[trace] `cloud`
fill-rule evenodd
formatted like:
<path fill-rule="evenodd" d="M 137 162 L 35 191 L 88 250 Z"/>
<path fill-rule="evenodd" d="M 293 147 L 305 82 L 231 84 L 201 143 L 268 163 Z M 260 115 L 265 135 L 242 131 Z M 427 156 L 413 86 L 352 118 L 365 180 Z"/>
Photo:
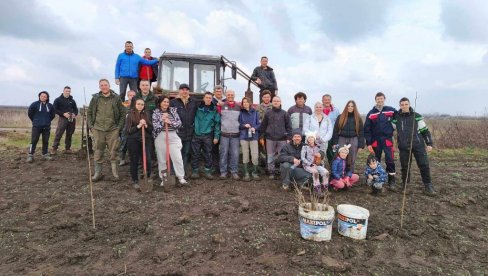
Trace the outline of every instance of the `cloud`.
<path fill-rule="evenodd" d="M 0 1 L 0 34 L 6 36 L 14 37 L 23 39 L 44 40 L 65 40 L 74 37 L 73 33 L 65 27 L 64 21 L 59 17 L 55 16 L 49 9 L 32 0 L 19 1 L 11 0 L 4 1 Z"/>
<path fill-rule="evenodd" d="M 384 0 L 372 1 L 359 1 L 349 0 L 337 1 L 333 0 L 315 1 L 312 0 L 312 3 L 315 7 L 316 12 L 321 18 L 319 29 L 325 33 L 329 37 L 334 40 L 348 42 L 360 40 L 370 35 L 379 35 L 387 26 L 387 11 L 391 1 Z"/>
<path fill-rule="evenodd" d="M 441 20 L 445 27 L 444 33 L 446 37 L 462 42 L 484 43 L 488 42 L 488 28 L 486 28 L 486 18 L 488 18 L 488 2 L 481 0 L 464 1 L 448 0 L 444 0 L 441 5 L 442 7 Z"/>

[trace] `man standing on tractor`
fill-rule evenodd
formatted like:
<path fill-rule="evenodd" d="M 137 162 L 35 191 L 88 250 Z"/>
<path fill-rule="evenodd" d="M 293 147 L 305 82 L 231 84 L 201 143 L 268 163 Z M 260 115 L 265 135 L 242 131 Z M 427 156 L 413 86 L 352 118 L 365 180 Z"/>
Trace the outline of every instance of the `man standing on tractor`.
<path fill-rule="evenodd" d="M 259 98 L 261 99 L 262 95 L 261 95 L 264 90 L 269 90 L 271 94 L 271 100 L 278 94 L 278 90 L 277 83 L 274 72 L 272 68 L 268 66 L 268 58 L 264 55 L 261 59 L 261 65 L 255 68 L 251 76 L 251 80 L 255 81 L 259 86 L 260 90 L 260 94 Z"/>
<path fill-rule="evenodd" d="M 93 95 L 88 108 L 87 115 L 88 126 L 93 134 L 95 145 L 94 161 L 95 165 L 95 173 L 91 180 L 98 181 L 102 179 L 102 174 L 103 154 L 107 146 L 110 156 L 112 173 L 115 181 L 119 180 L 118 169 L 118 161 L 119 135 L 123 128 L 126 112 L 120 97 L 114 91 L 110 89 L 109 81 L 105 79 L 100 79 L 99 84 L 100 92 Z"/>
<path fill-rule="evenodd" d="M 125 51 L 119 55 L 116 62 L 115 71 L 115 83 L 119 85 L 120 91 L 120 97 L 123 103 L 124 102 L 127 88 L 128 85 L 131 90 L 137 91 L 137 82 L 139 75 L 139 64 L 148 65 L 150 66 L 158 63 L 158 59 L 149 60 L 141 58 L 142 57 L 133 52 L 133 44 L 130 40 L 125 43 Z"/>
<path fill-rule="evenodd" d="M 55 99 L 53 105 L 56 112 L 59 116 L 55 137 L 52 148 L 51 154 L 55 155 L 59 146 L 62 137 L 65 131 L 66 132 L 65 141 L 65 153 L 72 153 L 71 146 L 72 136 L 75 130 L 76 124 L 76 117 L 78 114 L 78 110 L 76 102 L 70 94 L 72 89 L 68 86 L 65 86 L 62 93 L 59 97 Z"/>

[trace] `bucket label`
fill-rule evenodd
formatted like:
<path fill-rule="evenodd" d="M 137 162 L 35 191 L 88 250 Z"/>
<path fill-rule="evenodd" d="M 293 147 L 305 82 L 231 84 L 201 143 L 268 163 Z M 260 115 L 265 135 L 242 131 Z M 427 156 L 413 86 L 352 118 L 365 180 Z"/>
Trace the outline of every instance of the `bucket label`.
<path fill-rule="evenodd" d="M 310 225 L 319 226 L 324 226 L 331 225 L 333 222 L 333 220 L 314 220 L 307 218 L 301 217 L 300 215 L 300 222 Z"/>
<path fill-rule="evenodd" d="M 366 219 L 360 219 L 350 218 L 343 215 L 342 214 L 338 214 L 338 219 L 344 222 L 352 224 L 362 224 L 362 225 L 366 224 Z"/>

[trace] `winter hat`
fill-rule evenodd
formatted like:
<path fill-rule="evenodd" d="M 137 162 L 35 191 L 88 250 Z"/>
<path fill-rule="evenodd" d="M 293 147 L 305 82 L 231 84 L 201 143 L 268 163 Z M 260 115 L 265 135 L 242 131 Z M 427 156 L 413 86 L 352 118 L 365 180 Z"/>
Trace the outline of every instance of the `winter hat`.
<path fill-rule="evenodd" d="M 301 137 L 302 133 L 300 130 L 301 129 L 294 129 L 292 132 L 292 136 L 296 135 L 300 135 Z"/>
<path fill-rule="evenodd" d="M 305 136 L 306 136 L 306 140 L 307 142 L 309 138 L 312 137 L 313 137 L 315 142 L 316 138 L 316 133 L 314 132 L 307 132 Z"/>
<path fill-rule="evenodd" d="M 349 144 L 347 145 L 342 146 L 344 147 L 339 148 L 338 152 L 340 153 L 341 152 L 346 152 L 344 153 L 349 154 L 349 148 L 352 146 Z"/>

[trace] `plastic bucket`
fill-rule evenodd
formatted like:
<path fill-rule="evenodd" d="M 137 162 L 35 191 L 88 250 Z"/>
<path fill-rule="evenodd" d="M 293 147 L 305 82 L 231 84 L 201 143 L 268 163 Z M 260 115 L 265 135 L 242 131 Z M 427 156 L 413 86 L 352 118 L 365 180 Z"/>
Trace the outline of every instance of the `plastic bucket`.
<path fill-rule="evenodd" d="M 358 206 L 346 204 L 342 204 L 337 206 L 338 218 L 338 230 L 339 234 L 355 239 L 366 239 L 369 211 L 366 209 Z"/>
<path fill-rule="evenodd" d="M 334 219 L 334 208 L 331 206 L 323 204 L 317 204 L 317 211 L 311 211 L 311 203 L 306 203 L 300 206 L 298 211 L 300 226 L 300 233 L 303 239 L 317 241 L 330 241 L 332 232 L 332 226 Z"/>

